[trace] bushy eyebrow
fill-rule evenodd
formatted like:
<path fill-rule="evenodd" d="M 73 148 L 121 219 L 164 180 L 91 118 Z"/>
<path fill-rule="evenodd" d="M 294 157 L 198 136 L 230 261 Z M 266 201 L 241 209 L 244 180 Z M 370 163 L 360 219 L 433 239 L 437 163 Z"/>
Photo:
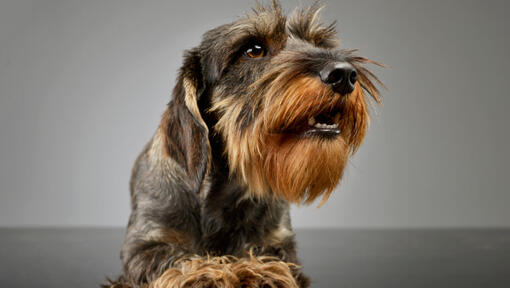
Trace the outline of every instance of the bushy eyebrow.
<path fill-rule="evenodd" d="M 262 41 L 276 49 L 283 47 L 287 37 L 287 31 L 286 27 L 287 19 L 278 3 L 273 1 L 273 5 L 268 7 L 260 5 L 253 9 L 253 13 L 246 15 L 231 25 L 228 30 L 227 33 L 230 39 L 230 44 L 235 45 L 241 43 L 246 39 L 257 39 Z"/>
<path fill-rule="evenodd" d="M 298 38 L 310 42 L 316 46 L 327 48 L 336 48 L 339 44 L 335 27 L 336 25 L 336 21 L 326 26 L 321 23 L 319 15 L 323 6 L 321 6 L 317 3 L 305 8 L 296 8 L 291 14 L 287 21 L 287 29 L 290 37 Z"/>

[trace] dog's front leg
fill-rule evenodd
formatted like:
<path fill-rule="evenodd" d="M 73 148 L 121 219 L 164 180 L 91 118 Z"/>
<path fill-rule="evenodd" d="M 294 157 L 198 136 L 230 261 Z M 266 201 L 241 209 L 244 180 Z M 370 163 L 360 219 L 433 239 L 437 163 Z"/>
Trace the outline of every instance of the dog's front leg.
<path fill-rule="evenodd" d="M 124 243 L 123 248 L 121 253 L 123 261 L 124 277 L 124 282 L 132 287 L 145 287 L 157 279 L 168 269 L 175 266 L 180 259 L 191 256 L 191 254 L 186 245 L 183 245 L 182 241 L 177 238 L 179 234 L 177 232 L 168 230 L 168 235 L 171 233 L 174 239 L 170 237 L 157 239 L 151 239 L 145 235 L 130 235 Z M 128 234 L 131 232 L 128 229 Z M 161 233 L 159 230 L 157 233 Z"/>

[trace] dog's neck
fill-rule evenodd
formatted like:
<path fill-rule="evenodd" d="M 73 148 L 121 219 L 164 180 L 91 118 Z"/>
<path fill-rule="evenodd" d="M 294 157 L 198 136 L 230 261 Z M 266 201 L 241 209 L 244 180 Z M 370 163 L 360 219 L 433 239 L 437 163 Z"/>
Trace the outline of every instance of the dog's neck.
<path fill-rule="evenodd" d="M 250 239 L 251 244 L 263 243 L 261 236 L 266 234 L 261 231 L 276 229 L 275 220 L 281 218 L 288 204 L 284 201 L 276 201 L 268 199 L 254 199 L 250 198 L 246 185 L 242 184 L 235 175 L 232 175 L 228 165 L 227 156 L 219 151 L 225 151 L 225 146 L 221 137 L 210 128 L 209 136 L 211 151 L 217 151 L 211 154 L 208 170 L 200 190 L 202 239 L 201 244 L 204 251 L 215 251 L 219 254 L 238 254 L 247 243 L 243 239 Z M 214 116 L 209 115 L 204 118 L 209 127 L 214 127 Z M 270 217 L 274 220 L 270 221 L 266 217 Z"/>

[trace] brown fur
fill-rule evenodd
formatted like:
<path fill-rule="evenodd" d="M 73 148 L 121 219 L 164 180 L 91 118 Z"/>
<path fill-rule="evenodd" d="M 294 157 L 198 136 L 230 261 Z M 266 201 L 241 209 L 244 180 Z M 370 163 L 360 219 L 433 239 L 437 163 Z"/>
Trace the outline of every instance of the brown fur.
<path fill-rule="evenodd" d="M 233 174 L 237 173 L 246 184 L 253 197 L 263 197 L 270 191 L 294 203 L 304 202 L 309 203 L 324 193 L 323 203 L 327 199 L 340 180 L 349 155 L 355 152 L 361 144 L 365 135 L 369 120 L 369 116 L 363 88 L 365 86 L 376 101 L 380 101 L 378 91 L 373 85 L 369 77 L 376 77 L 371 74 L 365 75 L 362 70 L 360 81 L 352 93 L 343 97 L 336 97 L 330 88 L 314 77 L 298 77 L 293 69 L 293 54 L 278 60 L 283 63 L 252 85 L 252 95 L 263 95 L 259 105 L 254 101 L 253 109 L 261 108 L 261 115 L 251 127 L 240 133 L 238 123 L 232 122 L 241 112 L 241 105 L 234 103 L 231 98 L 214 103 L 212 111 L 225 111 L 215 128 L 226 138 L 226 151 Z M 278 132 L 303 124 L 311 116 L 335 109 L 341 109 L 342 113 L 339 126 L 343 132 L 337 140 L 326 140 L 315 138 L 304 139 L 296 135 Z"/>
<path fill-rule="evenodd" d="M 229 288 L 235 288 L 239 287 L 254 288 L 264 287 L 273 288 L 298 288 L 292 272 L 296 265 L 291 263 L 285 263 L 277 258 L 264 256 L 257 257 L 253 256 L 246 258 L 238 259 L 234 257 L 224 257 L 209 257 L 205 258 L 201 257 L 189 259 L 182 259 L 179 267 L 166 270 L 157 280 L 151 283 L 150 288 L 166 288 L 170 287 L 181 288 L 187 287 L 194 288 L 208 287 Z"/>

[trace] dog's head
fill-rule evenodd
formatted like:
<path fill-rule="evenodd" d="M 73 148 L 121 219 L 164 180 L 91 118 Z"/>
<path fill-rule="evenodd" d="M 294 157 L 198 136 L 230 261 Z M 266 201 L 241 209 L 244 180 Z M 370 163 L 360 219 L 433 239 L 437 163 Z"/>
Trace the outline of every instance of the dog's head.
<path fill-rule="evenodd" d="M 373 82 L 379 82 L 375 76 L 362 65 L 366 63 L 377 63 L 356 55 L 354 50 L 339 49 L 334 25 L 324 26 L 318 22 L 319 6 L 315 5 L 304 9 L 297 9 L 287 18 L 275 0 L 270 7 L 257 6 L 253 14 L 207 32 L 199 46 L 187 52 L 169 108 L 163 118 L 162 127 L 165 134 L 167 153 L 183 167 L 196 185 L 200 186 L 210 162 L 211 153 L 224 153 L 231 177 L 239 179 L 253 196 L 266 197 L 278 196 L 294 202 L 310 202 L 322 194 L 325 200 L 340 180 L 348 157 L 358 149 L 364 137 L 369 119 L 365 94 L 370 95 L 376 102 L 380 102 L 379 93 Z M 217 135 L 221 139 L 223 151 L 210 152 L 209 135 Z"/>

